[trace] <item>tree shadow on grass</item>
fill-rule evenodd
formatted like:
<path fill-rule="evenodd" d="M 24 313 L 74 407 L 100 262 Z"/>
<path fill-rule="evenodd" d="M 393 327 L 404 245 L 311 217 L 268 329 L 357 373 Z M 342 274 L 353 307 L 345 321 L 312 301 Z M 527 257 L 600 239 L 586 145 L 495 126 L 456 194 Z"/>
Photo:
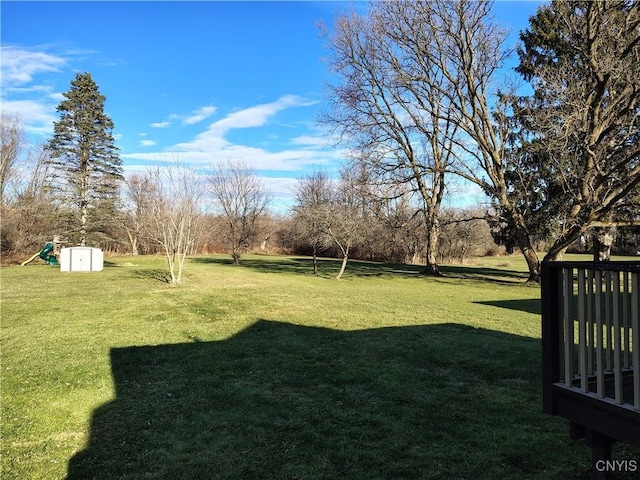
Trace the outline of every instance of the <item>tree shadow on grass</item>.
<path fill-rule="evenodd" d="M 262 272 L 294 274 L 312 275 L 312 257 L 277 257 L 273 256 L 263 257 L 252 257 L 240 259 L 239 268 L 247 268 Z M 354 260 L 349 260 L 345 273 L 345 277 L 381 277 L 385 276 L 414 277 L 424 275 L 424 266 L 394 263 Z M 452 266 L 440 266 L 443 277 L 454 278 L 475 279 L 503 283 L 520 283 L 525 281 L 528 276 L 525 272 L 482 267 Z M 319 276 L 330 278 L 336 275 L 340 268 L 341 260 L 322 257 L 318 259 Z M 206 264 L 231 265 L 231 259 L 216 257 L 195 257 L 192 262 Z"/>
<path fill-rule="evenodd" d="M 528 273 L 522 271 L 487 267 L 470 266 L 444 265 L 440 267 L 442 278 L 459 279 L 470 279 L 501 284 L 522 284 L 528 279 Z M 247 268 L 262 272 L 312 275 L 312 259 L 308 257 L 271 256 L 259 257 L 253 256 L 241 259 L 239 268 Z M 381 277 L 385 276 L 408 277 L 414 277 L 424 275 L 424 266 L 354 260 L 349 260 L 345 273 L 345 278 L 352 277 Z M 318 259 L 319 277 L 332 278 L 339 271 L 341 260 L 322 257 Z M 196 257 L 192 261 L 196 263 L 206 264 L 231 265 L 231 258 L 211 257 Z"/>
<path fill-rule="evenodd" d="M 564 423 L 540 413 L 539 340 L 452 324 L 378 329 L 348 332 L 262 320 L 225 341 L 113 348 L 110 355 L 117 398 L 93 411 L 88 446 L 69 460 L 68 479 L 198 478 L 207 479 L 388 479 L 515 478 L 574 478 L 588 469 L 588 451 L 569 442 Z"/>
<path fill-rule="evenodd" d="M 240 258 L 240 264 L 236 268 L 247 268 L 262 272 L 271 273 L 300 274 L 312 275 L 312 259 L 301 257 L 270 257 L 258 257 Z M 232 259 L 224 257 L 196 257 L 191 260 L 195 263 L 217 265 L 232 265 Z M 324 263 L 324 259 L 318 261 Z"/>
<path fill-rule="evenodd" d="M 132 271 L 132 274 L 138 278 L 156 280 L 165 283 L 170 283 L 171 277 L 169 271 L 165 269 L 138 269 Z"/>
<path fill-rule="evenodd" d="M 523 271 L 488 267 L 470 266 L 446 265 L 440 267 L 441 271 L 446 277 L 453 278 L 473 279 L 485 281 L 493 283 L 508 284 L 523 284 L 528 278 L 528 273 Z"/>
<path fill-rule="evenodd" d="M 281 273 L 303 275 L 313 275 L 313 261 L 311 257 L 253 257 L 241 258 L 239 268 L 248 268 L 260 272 Z M 424 268 L 417 265 L 408 265 L 391 263 L 371 262 L 356 260 L 349 260 L 345 273 L 345 277 L 378 277 L 390 275 L 399 276 L 418 276 Z M 319 277 L 331 278 L 338 273 L 342 260 L 331 258 L 318 258 Z M 216 265 L 232 265 L 231 258 L 211 257 L 195 257 L 192 262 Z"/>
<path fill-rule="evenodd" d="M 473 303 L 509 309 L 521 311 L 538 315 L 542 314 L 541 302 L 539 298 L 535 298 L 533 299 L 518 299 L 485 301 L 475 302 Z"/>

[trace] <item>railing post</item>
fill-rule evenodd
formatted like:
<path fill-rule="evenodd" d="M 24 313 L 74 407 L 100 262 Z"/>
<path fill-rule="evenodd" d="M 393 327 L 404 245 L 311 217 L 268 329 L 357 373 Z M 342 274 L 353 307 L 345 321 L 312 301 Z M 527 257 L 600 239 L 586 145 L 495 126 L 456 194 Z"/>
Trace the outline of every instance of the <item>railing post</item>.
<path fill-rule="evenodd" d="M 563 304 L 562 319 L 563 333 L 561 337 L 561 342 L 563 349 L 564 380 L 565 386 L 569 387 L 573 387 L 573 377 L 575 372 L 574 365 L 574 350 L 575 328 L 573 314 L 573 292 L 574 288 L 573 279 L 573 268 L 566 267 L 562 269 L 562 306 Z"/>
<path fill-rule="evenodd" d="M 606 362 L 606 372 L 613 372 L 613 347 L 614 349 L 612 331 L 613 326 L 612 319 L 612 271 L 606 270 L 604 275 L 606 288 L 605 293 L 605 317 L 604 317 L 606 332 L 605 354 Z"/>
<path fill-rule="evenodd" d="M 632 342 L 632 355 L 634 386 L 634 409 L 640 412 L 640 273 L 634 272 L 632 275 L 632 286 L 631 313 L 632 333 L 633 337 Z"/>
<path fill-rule="evenodd" d="M 605 339 L 603 338 L 602 303 L 603 290 L 602 285 L 602 271 L 596 271 L 595 311 L 596 319 L 596 364 L 597 394 L 599 398 L 604 398 L 605 394 L 604 379 L 604 369 L 605 371 L 603 346 Z"/>
<path fill-rule="evenodd" d="M 587 354 L 588 374 L 593 376 L 594 372 L 594 355 L 596 346 L 595 335 L 595 317 L 593 309 L 594 309 L 594 270 L 588 268 L 587 273 L 587 322 L 588 328 L 587 333 L 588 339 L 587 337 L 588 350 Z"/>
<path fill-rule="evenodd" d="M 587 301 L 585 278 L 586 273 L 585 269 L 580 268 L 577 270 L 578 274 L 578 327 L 579 335 L 578 342 L 579 346 L 578 351 L 578 366 L 579 370 L 581 391 L 584 393 L 588 392 L 589 388 L 587 353 L 588 346 L 587 329 L 586 301 Z"/>
<path fill-rule="evenodd" d="M 621 333 L 620 310 L 620 273 L 616 271 L 613 275 L 613 346 L 614 390 L 614 394 L 615 402 L 619 404 L 623 404 L 623 397 L 622 362 L 622 342 Z"/>
<path fill-rule="evenodd" d="M 623 367 L 626 369 L 630 368 L 630 356 L 631 342 L 630 338 L 632 330 L 631 329 L 630 314 L 631 316 L 630 307 L 631 298 L 632 294 L 630 288 L 631 285 L 629 281 L 630 273 L 625 271 L 623 274 L 623 288 L 624 292 L 623 297 L 623 329 L 624 335 L 623 358 Z"/>
<path fill-rule="evenodd" d="M 560 309 L 562 305 L 560 292 L 562 283 L 561 282 L 562 269 L 553 267 L 550 263 L 543 262 L 541 272 L 542 333 L 542 358 L 543 392 L 543 411 L 550 414 L 554 414 L 552 385 L 560 380 L 561 358 L 561 346 L 560 341 L 562 325 L 560 321 L 561 315 Z"/>

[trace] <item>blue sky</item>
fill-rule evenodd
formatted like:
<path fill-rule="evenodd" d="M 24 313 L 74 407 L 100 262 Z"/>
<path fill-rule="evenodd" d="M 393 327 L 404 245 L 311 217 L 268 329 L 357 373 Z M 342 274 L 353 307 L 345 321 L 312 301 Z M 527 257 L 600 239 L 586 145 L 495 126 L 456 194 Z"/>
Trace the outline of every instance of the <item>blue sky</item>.
<path fill-rule="evenodd" d="M 2 80 L 2 112 L 18 112 L 33 143 L 45 141 L 52 132 L 52 123 L 59 118 L 55 109 L 77 72 L 89 71 L 106 98 L 105 110 L 114 122 L 118 147 L 128 172 L 161 162 L 177 160 L 206 167 L 219 161 L 243 160 L 252 166 L 274 195 L 276 208 L 286 206 L 298 178 L 313 169 L 336 170 L 345 153 L 328 142 L 327 135 L 316 123 L 318 114 L 326 108 L 326 87 L 330 68 L 325 60 L 329 54 L 317 25 L 321 21 L 330 26 L 337 14 L 348 9 L 350 3 L 314 1 L 198 2 L 23 2 L 1 1 Z M 502 1 L 493 6 L 497 20 L 514 30 L 513 43 L 519 30 L 525 28 L 540 2 Z M 355 8 L 366 9 L 366 3 L 356 2 Z"/>

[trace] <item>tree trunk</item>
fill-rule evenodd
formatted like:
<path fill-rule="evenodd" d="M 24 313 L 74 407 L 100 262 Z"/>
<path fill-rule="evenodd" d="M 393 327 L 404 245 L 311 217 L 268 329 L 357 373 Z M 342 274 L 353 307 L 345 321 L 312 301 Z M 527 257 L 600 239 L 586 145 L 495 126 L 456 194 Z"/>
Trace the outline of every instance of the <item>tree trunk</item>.
<path fill-rule="evenodd" d="M 170 282 L 171 286 L 176 286 L 177 284 L 175 273 L 175 262 L 174 264 L 175 259 L 173 255 L 167 250 L 165 249 L 168 265 L 170 278 Z"/>
<path fill-rule="evenodd" d="M 317 275 L 318 271 L 317 260 L 317 246 L 315 242 L 314 241 L 313 248 L 313 275 Z"/>
<path fill-rule="evenodd" d="M 611 254 L 611 247 L 613 243 L 615 234 L 615 228 L 610 228 L 596 227 L 592 234 L 594 262 L 609 262 Z"/>
<path fill-rule="evenodd" d="M 541 279 L 540 261 L 537 254 L 534 249 L 530 248 L 522 252 L 527 264 L 529 272 L 529 278 L 527 279 L 527 283 L 540 283 Z"/>
<path fill-rule="evenodd" d="M 348 243 L 345 247 L 339 244 L 338 244 L 341 251 L 343 255 L 343 258 L 340 270 L 336 277 L 336 280 L 340 280 L 345 270 L 347 262 L 350 249 L 350 245 Z"/>
<path fill-rule="evenodd" d="M 186 257 L 186 253 L 179 253 L 178 256 L 178 270 L 177 275 L 175 279 L 175 282 L 176 286 L 181 284 L 181 280 L 184 263 Z"/>
<path fill-rule="evenodd" d="M 430 224 L 427 234 L 426 257 L 426 264 L 424 272 L 426 275 L 441 276 L 437 260 L 439 236 L 440 232 L 439 223 L 436 217 Z"/>
<path fill-rule="evenodd" d="M 529 278 L 527 279 L 527 283 L 540 283 L 541 279 L 541 271 L 539 258 L 532 244 L 530 236 L 523 218 L 518 214 L 512 215 L 517 244 L 523 255 L 527 264 L 529 272 Z"/>
<path fill-rule="evenodd" d="M 419 265 L 420 263 L 421 257 L 419 252 L 417 248 L 411 253 L 411 257 L 410 262 L 412 265 Z"/>
<path fill-rule="evenodd" d="M 340 280 L 345 270 L 348 258 L 349 257 L 345 254 L 343 257 L 343 258 L 340 270 L 336 277 L 336 280 Z"/>
<path fill-rule="evenodd" d="M 87 230 L 86 226 L 87 220 L 87 202 L 83 200 L 81 204 L 80 231 L 80 246 L 86 246 L 86 242 Z"/>
<path fill-rule="evenodd" d="M 86 246 L 87 227 L 89 196 L 89 177 L 90 173 L 89 168 L 89 155 L 86 149 L 82 147 L 81 160 L 80 199 L 80 246 Z"/>
<path fill-rule="evenodd" d="M 235 265 L 240 265 L 240 255 L 239 253 L 235 248 L 232 252 L 232 264 Z"/>
<path fill-rule="evenodd" d="M 135 256 L 139 255 L 138 243 L 139 234 L 133 232 L 124 225 L 123 225 L 128 237 L 130 243 L 132 255 Z"/>
<path fill-rule="evenodd" d="M 544 261 L 555 261 L 566 251 L 567 247 L 579 238 L 584 233 L 584 229 L 582 227 L 574 225 L 569 231 L 559 237 L 550 248 L 544 258 Z"/>

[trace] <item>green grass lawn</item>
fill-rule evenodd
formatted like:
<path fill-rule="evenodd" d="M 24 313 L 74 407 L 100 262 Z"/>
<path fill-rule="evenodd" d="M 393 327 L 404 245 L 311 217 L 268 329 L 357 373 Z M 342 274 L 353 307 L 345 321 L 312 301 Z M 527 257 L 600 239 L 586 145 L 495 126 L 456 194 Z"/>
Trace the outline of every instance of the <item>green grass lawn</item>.
<path fill-rule="evenodd" d="M 392 479 L 538 479 L 587 478 L 591 450 L 569 438 L 567 422 L 541 413 L 539 288 L 525 285 L 526 269 L 520 258 L 482 259 L 472 266 L 445 266 L 442 278 L 424 278 L 417 267 L 350 261 L 343 281 L 333 281 L 339 262 L 322 260 L 320 276 L 312 276 L 309 258 L 247 256 L 240 267 L 232 267 L 226 256 L 189 258 L 182 287 L 172 288 L 163 282 L 165 265 L 161 257 L 108 258 L 103 272 L 61 274 L 57 268 L 42 265 L 2 268 L 2 479 Z M 638 450 L 618 445 L 613 454 L 620 458 L 640 458 Z"/>

